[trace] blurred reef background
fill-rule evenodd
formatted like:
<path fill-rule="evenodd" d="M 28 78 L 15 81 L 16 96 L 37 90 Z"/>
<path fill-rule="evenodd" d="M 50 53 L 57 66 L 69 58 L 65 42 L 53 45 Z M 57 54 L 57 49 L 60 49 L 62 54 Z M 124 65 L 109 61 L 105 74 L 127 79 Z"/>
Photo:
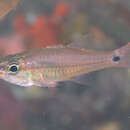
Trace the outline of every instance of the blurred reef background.
<path fill-rule="evenodd" d="M 26 88 L 10 84 L 0 79 L 0 130 L 130 130 L 130 70 L 122 68 L 111 68 L 90 73 L 81 77 L 84 84 L 77 84 L 73 82 L 67 82 L 61 83 L 55 88 Z M 20 0 L 18 5 L 15 10 L 10 11 L 0 22 L 0 55 L 5 56 L 25 51 L 34 48 L 38 48 L 62 44 L 68 44 L 72 42 L 80 42 L 84 47 L 99 50 L 112 50 L 120 47 L 130 42 L 130 0 Z"/>

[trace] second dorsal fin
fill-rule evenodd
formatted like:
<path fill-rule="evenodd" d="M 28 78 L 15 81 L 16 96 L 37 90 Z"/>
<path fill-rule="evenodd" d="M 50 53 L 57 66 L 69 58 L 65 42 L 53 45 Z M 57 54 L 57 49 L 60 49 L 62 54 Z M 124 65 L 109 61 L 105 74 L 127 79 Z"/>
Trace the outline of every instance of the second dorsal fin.
<path fill-rule="evenodd" d="M 77 34 L 72 37 L 72 42 L 71 43 L 67 45 L 67 47 L 76 48 L 80 48 L 80 49 L 84 48 L 88 48 L 88 42 L 89 44 L 92 38 L 92 35 L 90 34 L 83 35 L 81 34 Z"/>

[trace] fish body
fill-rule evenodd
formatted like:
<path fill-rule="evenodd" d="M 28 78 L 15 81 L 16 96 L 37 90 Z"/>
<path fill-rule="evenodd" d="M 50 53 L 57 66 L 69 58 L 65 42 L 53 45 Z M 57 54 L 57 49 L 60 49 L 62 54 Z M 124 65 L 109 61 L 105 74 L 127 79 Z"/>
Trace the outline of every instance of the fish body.
<path fill-rule="evenodd" d="M 19 0 L 0 0 L 0 19 L 4 17 L 7 13 L 13 9 L 15 9 L 17 4 L 18 4 Z"/>
<path fill-rule="evenodd" d="M 22 86 L 35 86 L 50 87 L 55 86 L 57 82 L 69 80 L 74 77 L 89 73 L 90 72 L 102 69 L 112 67 L 129 67 L 130 65 L 130 43 L 129 43 L 123 47 L 120 48 L 113 51 L 106 51 L 108 52 L 100 51 L 96 51 L 84 49 L 65 47 L 59 47 L 43 48 L 34 50 L 19 54 L 13 55 L 8 56 L 2 59 L 0 63 L 0 78 L 12 83 Z"/>

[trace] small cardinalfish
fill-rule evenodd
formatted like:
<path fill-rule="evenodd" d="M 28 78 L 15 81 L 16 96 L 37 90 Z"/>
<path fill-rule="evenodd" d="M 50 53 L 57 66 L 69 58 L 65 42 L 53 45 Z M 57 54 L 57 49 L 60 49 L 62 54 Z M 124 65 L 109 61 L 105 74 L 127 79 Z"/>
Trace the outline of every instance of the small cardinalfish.
<path fill-rule="evenodd" d="M 0 0 L 0 19 L 4 17 L 7 13 L 13 9 L 15 9 L 17 4 L 18 4 L 19 0 Z"/>
<path fill-rule="evenodd" d="M 78 48 L 73 48 L 69 46 L 63 47 L 52 47 L 44 48 L 33 50 L 28 51 L 20 54 L 12 55 L 5 57 L 0 61 L 0 78 L 9 82 L 20 86 L 24 86 L 26 87 L 31 86 L 52 87 L 56 86 L 56 83 L 64 81 L 73 79 L 74 77 L 89 73 L 90 72 L 106 68 L 113 67 L 130 67 L 130 43 L 128 43 L 128 44 L 118 49 L 111 51 L 97 51 Z"/>

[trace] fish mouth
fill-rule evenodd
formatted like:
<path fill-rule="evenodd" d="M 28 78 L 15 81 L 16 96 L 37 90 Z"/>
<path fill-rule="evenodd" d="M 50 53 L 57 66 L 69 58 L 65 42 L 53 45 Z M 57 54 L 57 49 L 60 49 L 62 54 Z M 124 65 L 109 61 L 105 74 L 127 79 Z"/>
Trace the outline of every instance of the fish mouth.
<path fill-rule="evenodd" d="M 1 71 L 0 72 L 0 77 L 4 77 L 5 75 L 5 73 Z"/>

